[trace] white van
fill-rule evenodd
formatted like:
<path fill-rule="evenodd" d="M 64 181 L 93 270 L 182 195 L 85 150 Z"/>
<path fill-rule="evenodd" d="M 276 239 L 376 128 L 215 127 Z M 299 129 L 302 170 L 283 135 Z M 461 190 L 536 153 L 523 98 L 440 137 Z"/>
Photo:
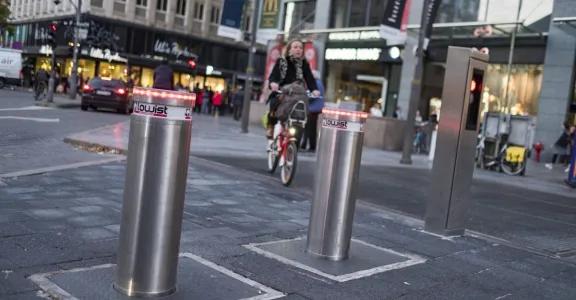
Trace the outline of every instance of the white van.
<path fill-rule="evenodd" d="M 22 52 L 19 50 L 4 48 L 0 48 L 0 90 L 7 84 L 20 85 L 20 80 L 22 65 Z"/>

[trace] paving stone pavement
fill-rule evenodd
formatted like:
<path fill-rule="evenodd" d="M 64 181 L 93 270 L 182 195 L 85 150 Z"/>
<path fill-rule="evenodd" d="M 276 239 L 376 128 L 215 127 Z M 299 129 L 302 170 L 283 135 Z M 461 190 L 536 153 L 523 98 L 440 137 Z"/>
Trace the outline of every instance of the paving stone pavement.
<path fill-rule="evenodd" d="M 295 238 L 305 236 L 309 211 L 309 194 L 283 187 L 275 180 L 200 159 L 194 159 L 189 170 L 181 245 L 181 252 L 190 252 L 230 270 L 286 294 L 288 299 L 576 299 L 576 264 L 513 248 L 491 241 L 468 236 L 451 239 L 444 239 L 423 232 L 420 224 L 380 210 L 359 206 L 355 215 L 354 238 L 385 248 L 426 258 L 425 263 L 373 275 L 365 278 L 339 283 L 260 255 L 243 246 L 248 244 Z M 9 179 L 0 190 L 0 299 L 34 299 L 43 292 L 27 278 L 33 274 L 113 263 L 117 247 L 125 169 L 124 163 L 119 162 Z"/>

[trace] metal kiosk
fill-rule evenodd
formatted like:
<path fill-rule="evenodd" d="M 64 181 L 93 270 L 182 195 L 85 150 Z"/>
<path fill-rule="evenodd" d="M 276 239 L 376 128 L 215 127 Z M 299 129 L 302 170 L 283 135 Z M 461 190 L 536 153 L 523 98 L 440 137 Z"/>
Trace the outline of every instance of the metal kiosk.
<path fill-rule="evenodd" d="M 335 261 L 347 259 L 351 239 L 353 219 L 355 208 L 357 184 L 361 159 L 364 132 L 364 127 L 367 117 L 367 113 L 333 108 L 322 110 L 321 127 L 317 152 L 317 164 L 311 212 L 307 241 L 307 254 Z"/>
<path fill-rule="evenodd" d="M 435 233 L 448 236 L 464 234 L 467 218 L 467 211 L 470 205 L 470 187 L 472 183 L 481 100 L 483 88 L 483 82 L 488 56 L 469 48 L 449 47 L 447 56 L 446 71 L 444 82 L 436 152 L 432 170 L 432 196 L 427 203 L 425 218 L 425 230 Z"/>
<path fill-rule="evenodd" d="M 114 288 L 120 292 L 129 296 L 159 296 L 171 294 L 175 291 L 181 229 L 191 138 L 191 114 L 195 99 L 194 94 L 153 89 L 134 88 L 134 108 L 131 116 L 126 175 L 119 243 L 117 272 Z"/>

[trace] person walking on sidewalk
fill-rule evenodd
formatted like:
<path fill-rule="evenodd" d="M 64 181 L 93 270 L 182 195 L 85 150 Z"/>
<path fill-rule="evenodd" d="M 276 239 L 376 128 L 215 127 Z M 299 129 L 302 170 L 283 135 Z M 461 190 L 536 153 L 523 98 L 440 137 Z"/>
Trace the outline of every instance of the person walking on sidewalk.
<path fill-rule="evenodd" d="M 167 60 L 163 60 L 161 64 L 155 69 L 153 77 L 153 88 L 157 89 L 172 90 L 174 89 L 173 82 L 173 70 L 168 64 Z"/>
<path fill-rule="evenodd" d="M 217 91 L 214 95 L 212 103 L 213 103 L 213 110 L 212 114 L 216 116 L 217 116 L 222 113 L 221 110 L 222 103 L 223 97 L 222 93 L 219 91 Z"/>
<path fill-rule="evenodd" d="M 202 100 L 201 113 L 205 114 L 209 114 L 212 100 L 212 94 L 211 87 L 208 86 L 208 87 L 204 89 Z"/>
<path fill-rule="evenodd" d="M 318 98 L 314 98 L 310 99 L 309 108 L 308 118 L 305 129 L 305 133 L 304 137 L 302 141 L 301 149 L 306 150 L 306 147 L 309 145 L 308 151 L 315 152 L 316 148 L 317 136 L 318 128 L 317 130 L 318 118 L 325 104 L 324 95 L 324 87 L 318 71 L 314 70 L 313 74 L 316 81 L 317 88 L 320 94 Z"/>
<path fill-rule="evenodd" d="M 234 120 L 238 121 L 240 119 L 242 112 L 243 103 L 244 97 L 244 93 L 243 88 L 241 85 L 237 87 L 237 91 L 234 94 L 232 102 L 233 108 L 233 114 Z"/>
<path fill-rule="evenodd" d="M 553 169 L 553 165 L 559 161 L 561 163 L 565 162 L 565 158 L 570 152 L 570 147 L 571 125 L 566 121 L 563 125 L 563 130 L 560 136 L 553 146 L 553 154 L 551 162 L 545 165 L 549 170 Z"/>

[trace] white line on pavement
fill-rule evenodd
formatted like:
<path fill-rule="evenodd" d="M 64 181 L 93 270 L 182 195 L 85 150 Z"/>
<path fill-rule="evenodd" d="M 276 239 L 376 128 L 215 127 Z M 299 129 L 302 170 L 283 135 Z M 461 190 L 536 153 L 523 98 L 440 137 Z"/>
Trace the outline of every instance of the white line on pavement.
<path fill-rule="evenodd" d="M 45 123 L 51 123 L 49 122 L 55 123 L 60 122 L 60 119 L 58 118 L 40 118 L 28 117 L 8 116 L 0 116 L 0 120 L 5 119 L 22 120 L 38 122 Z"/>
<path fill-rule="evenodd" d="M 53 109 L 48 107 L 34 106 L 26 106 L 26 107 L 8 108 L 6 108 L 0 109 L 0 111 L 15 111 L 32 110 L 38 110 Z"/>

